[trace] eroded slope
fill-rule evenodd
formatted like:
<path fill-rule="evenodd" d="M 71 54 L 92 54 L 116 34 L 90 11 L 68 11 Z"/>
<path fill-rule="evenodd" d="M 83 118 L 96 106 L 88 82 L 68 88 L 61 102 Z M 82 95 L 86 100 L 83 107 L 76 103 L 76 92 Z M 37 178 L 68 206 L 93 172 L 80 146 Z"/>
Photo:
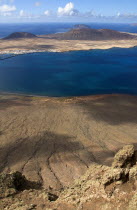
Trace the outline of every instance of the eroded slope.
<path fill-rule="evenodd" d="M 0 172 L 4 172 L 19 171 L 25 175 L 30 181 L 40 181 L 46 189 L 50 188 L 59 189 L 69 185 L 76 179 L 83 175 L 91 165 L 94 162 L 107 165 L 111 164 L 114 155 L 123 145 L 133 143 L 136 147 L 137 139 L 137 97 L 133 96 L 124 96 L 120 95 L 108 96 L 98 96 L 75 98 L 62 98 L 58 99 L 54 98 L 35 97 L 15 96 L 6 96 L 2 95 L 0 101 Z"/>

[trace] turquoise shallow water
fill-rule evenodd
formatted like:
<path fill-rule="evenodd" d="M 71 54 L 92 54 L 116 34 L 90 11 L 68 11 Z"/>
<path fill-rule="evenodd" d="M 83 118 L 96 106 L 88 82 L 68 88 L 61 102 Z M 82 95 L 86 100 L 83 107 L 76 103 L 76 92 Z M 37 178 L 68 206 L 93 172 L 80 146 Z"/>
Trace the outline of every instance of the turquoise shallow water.
<path fill-rule="evenodd" d="M 28 94 L 50 96 L 55 96 L 59 97 L 64 96 L 77 96 L 97 94 L 123 93 L 126 94 L 137 94 L 137 47 L 134 48 L 126 49 L 115 48 L 107 50 L 78 51 L 62 53 L 38 53 L 22 55 L 5 60 L 0 60 L 0 92 L 8 92 L 24 94 Z"/>

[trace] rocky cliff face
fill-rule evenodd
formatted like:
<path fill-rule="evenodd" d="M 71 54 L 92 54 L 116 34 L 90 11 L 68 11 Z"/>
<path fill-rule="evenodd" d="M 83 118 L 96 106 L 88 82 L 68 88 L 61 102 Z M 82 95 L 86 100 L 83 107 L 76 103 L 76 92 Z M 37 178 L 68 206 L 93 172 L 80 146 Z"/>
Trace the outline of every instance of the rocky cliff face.
<path fill-rule="evenodd" d="M 126 209 L 130 210 L 137 209 L 137 188 L 136 190 L 137 184 L 137 156 L 135 151 L 133 145 L 127 145 L 115 155 L 114 160 L 111 167 L 106 167 L 108 166 L 94 164 L 89 168 L 84 176 L 75 182 L 75 184 L 70 188 L 64 191 L 61 195 L 58 202 L 61 201 L 69 202 L 72 206 L 72 203 L 77 208 L 79 207 L 84 210 L 87 209 L 91 210 L 91 205 L 93 210 L 102 209 L 102 210 L 107 209 L 122 209 L 120 210 Z"/>
<path fill-rule="evenodd" d="M 54 189 L 49 189 L 49 191 L 42 189 L 37 190 L 33 188 L 30 190 L 29 186 L 35 186 L 33 185 L 27 185 L 28 181 L 18 172 L 11 174 L 1 175 L 0 180 L 0 185 L 2 190 L 0 192 L 0 197 L 3 198 L 0 202 L 2 209 L 21 209 L 53 209 L 64 210 L 62 209 L 71 210 L 75 209 L 92 210 L 90 209 L 97 210 L 99 209 L 104 210 L 118 209 L 137 210 L 137 152 L 135 150 L 133 145 L 127 145 L 115 155 L 114 160 L 111 167 L 96 164 L 92 164 L 90 168 L 87 170 L 86 174 L 76 181 L 72 186 L 62 190 L 63 191 L 54 191 Z"/>

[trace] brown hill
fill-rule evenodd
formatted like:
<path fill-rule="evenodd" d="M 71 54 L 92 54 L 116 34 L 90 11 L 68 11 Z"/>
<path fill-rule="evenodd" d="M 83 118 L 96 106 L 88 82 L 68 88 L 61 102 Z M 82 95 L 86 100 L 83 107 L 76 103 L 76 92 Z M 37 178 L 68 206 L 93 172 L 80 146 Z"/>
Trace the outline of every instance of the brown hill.
<path fill-rule="evenodd" d="M 16 39 L 27 38 L 36 38 L 37 36 L 31 33 L 23 32 L 17 32 L 13 33 L 3 39 L 14 39 L 12 40 Z"/>
<path fill-rule="evenodd" d="M 117 31 L 108 29 L 94 29 L 88 28 L 84 27 L 86 28 L 76 28 L 64 33 L 60 33 L 56 34 L 48 35 L 49 38 L 52 38 L 64 40 L 118 40 L 133 39 L 137 38 L 137 36 L 124 32 L 125 33 Z"/>

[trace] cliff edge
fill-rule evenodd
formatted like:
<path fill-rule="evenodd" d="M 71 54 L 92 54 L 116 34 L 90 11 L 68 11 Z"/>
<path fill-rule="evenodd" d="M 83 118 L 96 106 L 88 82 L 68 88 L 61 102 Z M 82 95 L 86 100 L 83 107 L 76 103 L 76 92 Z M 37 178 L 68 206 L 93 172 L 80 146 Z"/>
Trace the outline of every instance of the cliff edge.
<path fill-rule="evenodd" d="M 88 210 L 99 210 L 97 209 L 106 210 L 116 209 L 123 210 L 137 210 L 137 152 L 135 150 L 133 145 L 126 145 L 115 155 L 114 160 L 111 167 L 100 165 L 95 163 L 87 170 L 86 174 L 79 179 L 75 181 L 73 185 L 67 188 L 60 191 L 54 191 L 54 189 L 49 189 L 49 191 L 42 189 L 31 188 L 30 186 L 35 186 L 33 185 L 28 185 L 29 181 L 19 172 L 16 172 L 12 174 L 2 174 L 0 177 L 0 188 L 1 186 L 0 196 L 1 200 L 0 201 L 1 209 L 52 209 L 63 210 L 64 208 L 67 210 L 79 209 Z"/>

